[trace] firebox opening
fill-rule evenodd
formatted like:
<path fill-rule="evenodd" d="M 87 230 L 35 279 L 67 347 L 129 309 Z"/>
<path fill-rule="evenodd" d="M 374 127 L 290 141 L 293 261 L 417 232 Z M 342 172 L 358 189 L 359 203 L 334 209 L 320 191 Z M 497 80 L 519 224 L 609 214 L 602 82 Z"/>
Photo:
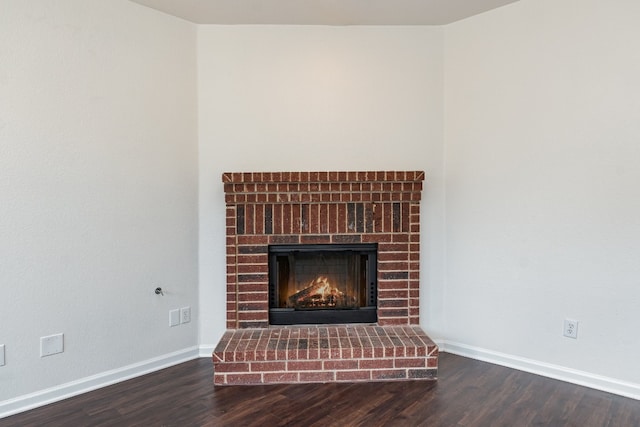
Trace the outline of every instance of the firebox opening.
<path fill-rule="evenodd" d="M 315 245 L 269 245 L 269 322 L 274 325 L 358 323 L 377 323 L 377 244 L 317 244 Z"/>

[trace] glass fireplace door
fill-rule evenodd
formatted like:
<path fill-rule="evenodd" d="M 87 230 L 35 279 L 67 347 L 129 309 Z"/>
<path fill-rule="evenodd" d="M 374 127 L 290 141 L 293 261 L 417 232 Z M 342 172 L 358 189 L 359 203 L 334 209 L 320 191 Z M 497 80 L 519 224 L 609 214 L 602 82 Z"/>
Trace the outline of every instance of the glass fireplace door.
<path fill-rule="evenodd" d="M 357 244 L 353 245 L 274 245 L 269 248 L 270 304 L 270 324 L 342 323 L 364 323 L 376 321 L 377 286 L 376 277 L 377 265 L 376 256 L 377 250 L 376 245 Z"/>

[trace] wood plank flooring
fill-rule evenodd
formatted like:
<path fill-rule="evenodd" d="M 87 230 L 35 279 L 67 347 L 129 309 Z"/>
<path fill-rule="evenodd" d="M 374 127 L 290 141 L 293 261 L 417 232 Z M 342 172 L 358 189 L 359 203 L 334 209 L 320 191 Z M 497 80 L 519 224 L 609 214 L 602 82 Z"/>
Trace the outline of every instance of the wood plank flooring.
<path fill-rule="evenodd" d="M 292 426 L 500 426 L 511 427 L 528 426 L 625 427 L 640 426 L 640 401 L 630 399 L 442 352 L 440 359 L 438 382 L 410 381 L 387 383 L 345 383 L 214 387 L 211 359 L 199 359 L 30 411 L 0 420 L 0 426 Z"/>

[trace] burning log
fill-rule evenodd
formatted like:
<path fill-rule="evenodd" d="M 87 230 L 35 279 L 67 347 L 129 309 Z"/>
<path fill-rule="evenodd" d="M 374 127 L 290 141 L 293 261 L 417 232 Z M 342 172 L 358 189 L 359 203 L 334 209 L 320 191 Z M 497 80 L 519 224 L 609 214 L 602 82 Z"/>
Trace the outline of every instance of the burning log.
<path fill-rule="evenodd" d="M 306 307 L 327 306 L 331 307 L 336 305 L 338 298 L 343 296 L 344 294 L 330 284 L 327 277 L 321 276 L 314 280 L 305 288 L 288 297 L 289 305 L 298 307 L 301 306 Z"/>

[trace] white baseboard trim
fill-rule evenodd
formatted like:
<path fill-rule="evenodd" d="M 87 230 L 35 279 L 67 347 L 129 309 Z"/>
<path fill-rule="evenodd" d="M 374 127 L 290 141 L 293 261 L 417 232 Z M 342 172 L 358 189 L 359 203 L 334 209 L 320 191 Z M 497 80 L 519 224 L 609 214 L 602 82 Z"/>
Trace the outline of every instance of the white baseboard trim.
<path fill-rule="evenodd" d="M 443 340 L 437 342 L 441 351 L 471 358 L 555 379 L 634 399 L 640 400 L 640 384 L 628 382 L 587 372 L 525 358 L 449 341 Z"/>
<path fill-rule="evenodd" d="M 39 391 L 0 402 L 0 419 L 12 415 L 78 395 L 159 370 L 200 357 L 198 347 L 191 347 L 133 364 L 69 382 L 64 384 Z"/>
<path fill-rule="evenodd" d="M 210 358 L 216 345 L 202 345 L 197 347 L 193 347 L 171 353 L 60 385 L 0 402 L 0 419 L 22 412 L 52 403 L 156 371 L 201 357 Z M 560 366 L 445 340 L 435 340 L 441 351 L 495 364 L 571 383 L 635 399 L 640 401 L 640 384 L 632 383 Z"/>

